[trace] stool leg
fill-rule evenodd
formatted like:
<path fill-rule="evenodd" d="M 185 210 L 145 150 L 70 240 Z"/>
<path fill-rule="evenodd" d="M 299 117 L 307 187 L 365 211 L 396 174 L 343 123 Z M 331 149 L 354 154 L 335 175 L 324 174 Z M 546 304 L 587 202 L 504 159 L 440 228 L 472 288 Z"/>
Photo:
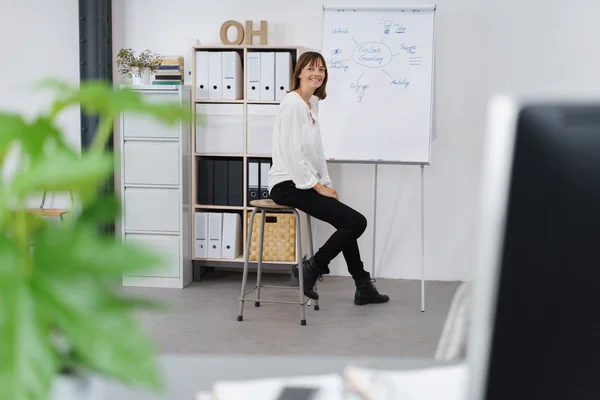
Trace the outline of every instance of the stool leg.
<path fill-rule="evenodd" d="M 246 288 L 248 269 L 250 248 L 251 244 L 252 234 L 252 230 L 254 219 L 257 209 L 255 208 L 251 214 L 248 231 L 247 245 L 245 250 L 243 276 L 241 289 L 239 310 L 237 321 L 243 321 L 243 313 L 244 303 Z"/>
<path fill-rule="evenodd" d="M 299 292 L 300 296 L 301 318 L 301 325 L 306 325 L 305 309 L 303 283 L 303 269 L 300 261 L 298 270 L 299 278 Z M 302 259 L 301 233 L 300 223 L 301 221 L 298 212 L 294 209 L 293 211 L 295 215 L 296 225 L 296 232 L 297 254 L 297 259 L 300 260 Z"/>
<path fill-rule="evenodd" d="M 265 210 L 261 210 L 261 225 L 259 245 L 258 261 L 257 270 L 257 295 L 255 304 L 256 308 L 260 306 L 260 296 L 262 269 L 261 271 L 262 264 L 263 252 L 264 235 L 266 218 L 265 217 Z"/>
<path fill-rule="evenodd" d="M 306 214 L 309 243 L 309 248 L 308 257 L 309 259 L 313 257 L 314 255 L 314 247 L 312 234 L 311 219 L 310 215 Z M 318 300 L 311 300 L 314 301 L 314 310 L 318 310 L 320 309 Z M 317 285 L 315 282 L 314 289 L 316 292 L 317 290 Z"/>

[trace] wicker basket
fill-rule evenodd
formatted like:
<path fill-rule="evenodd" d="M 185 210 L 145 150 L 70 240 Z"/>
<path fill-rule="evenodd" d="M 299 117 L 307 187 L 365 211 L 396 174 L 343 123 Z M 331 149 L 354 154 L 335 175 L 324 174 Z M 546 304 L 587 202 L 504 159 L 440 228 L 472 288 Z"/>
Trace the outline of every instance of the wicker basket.
<path fill-rule="evenodd" d="M 273 261 L 288 262 L 296 260 L 296 222 L 294 214 L 288 213 L 266 213 L 265 218 L 266 222 L 265 227 L 263 249 L 263 261 Z M 260 240 L 261 214 L 257 212 L 254 219 L 254 223 L 252 229 L 252 239 L 250 249 L 249 259 L 253 261 L 258 261 L 258 251 Z M 251 211 L 247 216 L 247 222 L 249 227 Z"/>

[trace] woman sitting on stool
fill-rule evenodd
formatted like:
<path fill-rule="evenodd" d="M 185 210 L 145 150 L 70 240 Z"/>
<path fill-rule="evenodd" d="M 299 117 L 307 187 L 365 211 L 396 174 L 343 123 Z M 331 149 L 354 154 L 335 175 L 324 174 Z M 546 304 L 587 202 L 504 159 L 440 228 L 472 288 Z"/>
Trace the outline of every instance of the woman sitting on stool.
<path fill-rule="evenodd" d="M 301 55 L 294 71 L 292 89 L 281 102 L 274 124 L 273 139 L 273 164 L 269 172 L 269 190 L 271 198 L 275 203 L 296 208 L 315 218 L 329 223 L 337 229 L 336 231 L 311 259 L 302 262 L 304 294 L 309 298 L 317 300 L 319 295 L 313 290 L 318 278 L 323 274 L 329 274 L 329 264 L 341 251 L 347 264 L 348 270 L 355 282 L 356 288 L 354 303 L 358 305 L 389 302 L 389 297 L 379 293 L 373 284 L 369 273 L 365 270 L 361 259 L 357 240 L 365 230 L 367 225 L 366 217 L 338 200 L 338 194 L 332 187 L 328 172 L 323 150 L 318 119 L 318 102 L 326 97 L 327 70 L 324 58 L 317 52 L 306 52 Z"/>

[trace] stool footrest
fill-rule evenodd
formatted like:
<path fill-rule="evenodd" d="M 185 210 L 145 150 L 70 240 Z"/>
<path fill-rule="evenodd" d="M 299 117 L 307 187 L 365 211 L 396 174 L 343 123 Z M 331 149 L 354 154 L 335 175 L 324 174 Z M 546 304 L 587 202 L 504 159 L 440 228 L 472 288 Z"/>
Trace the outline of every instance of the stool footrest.
<path fill-rule="evenodd" d="M 273 300 L 263 299 L 261 298 L 260 300 L 248 298 L 241 298 L 238 300 L 243 301 L 248 301 L 264 303 L 288 304 L 298 305 L 302 305 L 306 304 L 306 300 L 302 302 L 297 301 L 293 301 Z"/>
<path fill-rule="evenodd" d="M 256 285 L 254 286 L 249 290 L 245 292 L 244 297 L 244 298 L 250 293 L 258 288 Z"/>
<path fill-rule="evenodd" d="M 262 288 L 279 289 L 292 289 L 299 290 L 299 286 L 280 286 L 264 285 L 259 286 Z"/>

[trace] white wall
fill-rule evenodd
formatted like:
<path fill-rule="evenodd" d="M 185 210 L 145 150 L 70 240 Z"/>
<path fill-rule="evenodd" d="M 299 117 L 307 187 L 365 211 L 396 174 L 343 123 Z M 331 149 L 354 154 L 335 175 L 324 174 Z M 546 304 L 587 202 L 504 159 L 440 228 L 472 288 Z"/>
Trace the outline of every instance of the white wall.
<path fill-rule="evenodd" d="M 0 110 L 22 113 L 30 119 L 49 106 L 53 97 L 52 92 L 47 90 L 39 91 L 32 87 L 39 81 L 49 77 L 61 79 L 70 83 L 79 84 L 79 47 L 78 0 L 3 0 L 0 7 Z M 80 149 L 80 114 L 76 107 L 64 113 L 59 122 L 67 140 L 75 148 Z M 61 207 L 65 199 L 48 196 L 47 207 Z M 14 163 L 3 173 L 10 174 Z"/>
<path fill-rule="evenodd" d="M 600 57 L 596 42 L 600 34 L 600 26 L 595 19 L 600 13 L 600 2 L 592 0 L 507 0 L 499 2 L 479 0 L 438 0 L 436 16 L 436 114 L 437 140 L 432 147 L 433 164 L 426 169 L 426 279 L 461 280 L 470 278 L 472 245 L 476 236 L 474 228 L 486 101 L 495 91 L 531 91 L 600 89 Z M 165 54 L 187 54 L 189 38 L 199 38 L 203 45 L 219 43 L 220 25 L 227 20 L 268 20 L 268 43 L 274 45 L 299 45 L 318 50 L 321 42 L 322 1 L 312 0 L 295 1 L 271 0 L 222 0 L 218 2 L 183 0 L 160 1 L 156 0 L 113 0 L 114 51 L 127 46 L 141 51 L 146 48 Z M 412 279 L 420 277 L 419 167 L 380 166 L 379 175 L 376 276 Z M 373 165 L 331 165 L 330 171 L 341 199 L 365 214 L 371 224 L 359 241 L 367 269 L 371 267 Z M 332 265 L 333 274 L 346 274 L 341 254 Z M 326 2 L 327 4 L 362 5 L 367 1 L 346 0 Z M 320 244 L 333 229 L 319 224 Z M 399 4 L 394 0 L 379 0 L 378 4 Z M 431 2 L 414 0 L 410 4 Z"/>

